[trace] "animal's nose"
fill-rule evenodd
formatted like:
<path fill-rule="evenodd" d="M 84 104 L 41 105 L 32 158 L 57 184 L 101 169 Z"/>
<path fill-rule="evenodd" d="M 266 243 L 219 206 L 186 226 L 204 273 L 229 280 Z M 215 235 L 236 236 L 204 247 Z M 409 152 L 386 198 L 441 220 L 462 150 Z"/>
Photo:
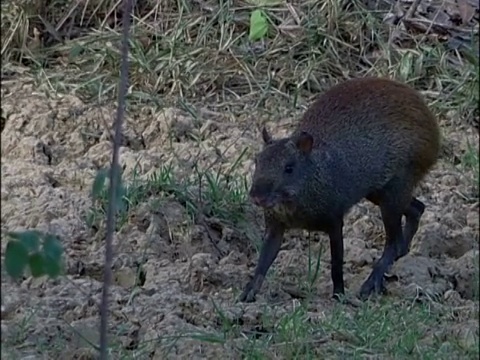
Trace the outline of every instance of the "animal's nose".
<path fill-rule="evenodd" d="M 258 206 L 260 205 L 264 202 L 265 198 L 266 197 L 255 195 L 250 195 L 250 197 L 253 203 Z"/>
<path fill-rule="evenodd" d="M 262 182 L 256 182 L 252 187 L 250 190 L 249 195 L 250 198 L 253 203 L 258 206 L 262 206 L 265 203 L 269 196 L 271 187 L 272 187 L 270 183 L 261 181 Z"/>
<path fill-rule="evenodd" d="M 263 196 L 261 191 L 257 191 L 259 190 L 256 188 L 252 188 L 249 193 L 250 200 L 256 205 L 260 205 L 265 198 L 265 196 Z"/>

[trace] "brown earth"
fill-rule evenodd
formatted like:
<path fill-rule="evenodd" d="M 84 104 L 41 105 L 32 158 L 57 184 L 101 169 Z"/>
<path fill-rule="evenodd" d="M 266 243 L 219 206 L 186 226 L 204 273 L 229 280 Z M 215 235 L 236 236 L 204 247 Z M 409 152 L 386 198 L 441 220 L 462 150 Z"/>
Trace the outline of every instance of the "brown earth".
<path fill-rule="evenodd" d="M 71 95 L 46 96 L 27 79 L 2 83 L 2 112 L 6 122 L 1 134 L 2 176 L 1 214 L 2 232 L 35 228 L 60 235 L 66 253 L 67 277 L 52 280 L 27 278 L 17 283 L 2 275 L 2 336 L 9 336 L 21 322 L 30 324 L 18 336 L 27 354 L 37 342 L 60 346 L 57 352 L 64 359 L 94 358 L 89 341 L 96 343 L 104 256 L 104 231 L 92 229 L 85 220 L 92 203 L 89 192 L 98 167 L 108 166 L 111 155 L 109 130 L 115 106 L 92 106 Z M 292 309 L 292 288 L 305 281 L 308 258 L 306 235 L 301 232 L 289 234 L 256 302 L 251 304 L 234 304 L 235 297 L 249 278 L 258 255 L 244 233 L 212 217 L 193 225 L 184 206 L 174 200 L 153 196 L 130 211 L 127 221 L 115 236 L 114 284 L 111 289 L 111 308 L 110 327 L 113 341 L 119 341 L 118 346 L 129 351 L 145 345 L 145 358 L 159 359 L 168 358 L 222 358 L 226 351 L 235 359 L 235 341 L 225 345 L 195 340 L 190 337 L 174 338 L 179 333 L 222 329 L 222 319 L 215 307 L 221 308 L 225 317 L 240 324 L 244 332 L 261 326 L 260 316 L 266 306 L 278 316 Z M 453 163 L 451 153 L 460 154 L 471 144 L 478 144 L 478 133 L 472 128 L 458 126 L 459 122 L 444 123 L 445 149 L 443 158 L 417 192 L 427 207 L 410 254 L 397 262 L 391 272 L 387 296 L 395 298 L 439 297 L 460 307 L 473 307 L 475 269 L 474 262 L 478 260 L 478 203 L 471 199 L 476 195 L 469 173 Z M 213 168 L 228 168 L 241 151 L 247 147 L 247 155 L 238 170 L 238 176 L 250 173 L 252 167 L 251 154 L 259 149 L 259 137 L 248 116 L 234 118 L 205 110 L 200 121 L 172 107 L 161 112 L 146 110 L 134 118 L 126 117 L 124 144 L 120 152 L 126 182 L 136 173 L 145 179 L 169 161 L 179 178 L 190 175 L 193 158 L 204 168 L 217 159 Z M 378 209 L 365 202 L 354 207 L 346 219 L 345 236 L 345 281 L 349 296 L 353 296 L 371 270 L 372 263 L 381 253 L 384 235 Z M 320 234 L 320 241 L 311 241 L 314 255 L 323 247 L 320 275 L 313 287 L 312 316 L 317 317 L 332 308 L 328 241 Z M 267 123 L 274 134 L 284 134 L 293 123 L 293 116 Z M 458 328 L 450 328 L 444 331 L 461 333 L 470 325 L 478 333 L 478 323 L 470 317 L 458 319 Z M 253 236 L 261 234 L 261 222 L 251 220 Z M 140 263 L 143 273 L 142 286 L 135 286 Z M 2 240 L 2 254 L 6 244 Z"/>

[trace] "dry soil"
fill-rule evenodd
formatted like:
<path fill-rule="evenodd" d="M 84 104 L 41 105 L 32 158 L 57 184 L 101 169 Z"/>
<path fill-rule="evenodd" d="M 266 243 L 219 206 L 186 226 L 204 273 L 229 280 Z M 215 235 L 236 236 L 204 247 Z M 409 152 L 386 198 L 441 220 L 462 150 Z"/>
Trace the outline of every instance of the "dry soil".
<path fill-rule="evenodd" d="M 2 83 L 2 113 L 6 120 L 1 136 L 1 192 L 2 256 L 5 248 L 5 232 L 36 228 L 58 234 L 65 249 L 67 276 L 54 280 L 25 278 L 17 283 L 2 275 L 2 337 L 14 338 L 23 355 L 38 358 L 38 343 L 66 359 L 94 357 L 88 341 L 98 342 L 98 325 L 104 255 L 104 230 L 92 228 L 85 219 L 92 206 L 91 186 L 97 170 L 108 165 L 111 157 L 110 128 L 115 105 L 92 106 L 71 95 L 44 95 L 28 78 Z M 245 331 L 261 326 L 260 316 L 266 306 L 278 316 L 292 309 L 296 286 L 306 281 L 309 235 L 301 232 L 289 233 L 255 304 L 235 304 L 234 298 L 248 280 L 257 260 L 257 253 L 245 233 L 213 217 L 192 223 L 185 206 L 173 199 L 153 195 L 129 211 L 128 218 L 114 238 L 115 260 L 113 265 L 114 283 L 111 289 L 111 310 L 110 325 L 113 343 L 128 352 L 142 344 L 147 347 L 145 358 L 223 358 L 225 353 L 239 358 L 229 346 L 182 337 L 169 342 L 167 337 L 183 333 L 222 329 L 222 319 L 215 307 L 221 308 L 223 315 L 238 322 Z M 442 159 L 418 190 L 418 196 L 426 203 L 426 210 L 409 254 L 397 262 L 391 272 L 387 296 L 395 298 L 423 297 L 440 298 L 460 308 L 473 309 L 479 229 L 478 210 L 471 175 L 451 154 L 462 154 L 470 144 L 478 145 L 478 133 L 474 128 L 443 126 L 445 140 Z M 201 121 L 173 107 L 159 111 L 147 110 L 126 119 L 121 157 L 126 183 L 134 176 L 146 179 L 166 164 L 171 164 L 178 178 L 193 176 L 191 166 L 194 161 L 204 168 L 215 160 L 212 169 L 227 169 L 243 150 L 247 152 L 234 176 L 250 175 L 252 167 L 252 153 L 259 149 L 259 135 L 251 123 L 260 117 L 248 116 L 240 119 L 203 109 Z M 345 279 L 348 296 L 353 296 L 367 276 L 375 259 L 381 254 L 384 238 L 379 210 L 365 201 L 353 208 L 346 218 L 345 237 Z M 320 316 L 332 308 L 328 240 L 321 234 L 311 243 L 313 255 L 323 248 L 319 279 L 313 284 L 312 316 Z M 292 116 L 266 124 L 277 135 L 285 134 L 294 123 Z M 473 321 L 473 310 L 457 320 L 460 329 L 470 328 L 478 337 L 478 323 Z M 251 235 L 258 238 L 263 226 L 255 214 L 251 218 Z M 137 283 L 139 264 L 142 270 L 141 281 Z M 161 344 L 155 339 L 167 339 Z"/>

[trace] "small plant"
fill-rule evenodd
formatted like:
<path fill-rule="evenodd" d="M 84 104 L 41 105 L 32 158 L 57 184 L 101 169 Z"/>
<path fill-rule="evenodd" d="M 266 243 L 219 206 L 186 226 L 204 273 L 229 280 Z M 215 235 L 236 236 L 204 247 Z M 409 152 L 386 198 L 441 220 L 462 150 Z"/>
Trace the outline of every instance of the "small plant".
<path fill-rule="evenodd" d="M 94 201 L 104 198 L 108 198 L 108 188 L 105 187 L 106 180 L 110 170 L 108 169 L 100 169 L 97 173 L 92 186 L 92 190 L 91 195 Z M 114 196 L 116 203 L 118 211 L 122 212 L 126 210 L 126 205 L 124 199 L 126 194 L 126 190 L 122 183 L 122 175 L 119 171 L 119 178 L 117 179 L 119 186 Z"/>
<path fill-rule="evenodd" d="M 257 9 L 252 12 L 250 18 L 250 24 L 249 39 L 252 41 L 257 41 L 263 39 L 266 35 L 268 31 L 268 22 L 267 18 L 265 14 L 262 10 Z"/>
<path fill-rule="evenodd" d="M 107 179 L 110 169 L 106 168 L 98 170 L 92 185 L 91 196 L 93 203 L 93 205 L 86 217 L 86 221 L 89 227 L 97 226 L 100 220 L 105 218 L 107 213 L 109 194 L 108 195 L 109 188 L 107 185 Z M 120 218 L 118 223 L 122 224 L 126 220 L 129 204 L 127 200 L 128 196 L 126 187 L 122 184 L 122 173 L 119 174 L 118 182 L 119 186 L 115 195 L 116 205 L 116 215 Z"/>
<path fill-rule="evenodd" d="M 61 274 L 62 270 L 62 259 L 63 249 L 57 237 L 49 234 L 44 234 L 35 230 L 28 230 L 23 232 L 11 232 L 7 234 L 11 239 L 6 246 L 5 261 L 5 267 L 8 274 L 13 278 L 17 279 L 23 276 L 26 269 L 28 267 L 33 277 L 40 277 L 44 275 L 54 278 Z"/>

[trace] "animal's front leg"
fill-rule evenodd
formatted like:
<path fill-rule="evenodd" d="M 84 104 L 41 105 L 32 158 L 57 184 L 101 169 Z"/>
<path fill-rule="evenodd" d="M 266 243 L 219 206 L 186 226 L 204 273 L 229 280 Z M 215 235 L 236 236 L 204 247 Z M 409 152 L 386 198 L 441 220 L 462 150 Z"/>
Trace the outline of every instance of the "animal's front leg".
<path fill-rule="evenodd" d="M 257 265 L 255 269 L 254 275 L 250 282 L 246 285 L 241 295 L 239 296 L 238 301 L 245 302 L 251 302 L 255 301 L 255 297 L 259 290 L 260 290 L 268 270 L 277 256 L 281 246 L 285 229 L 283 225 L 279 224 L 278 222 L 266 220 L 266 229 L 264 237 L 264 240 Z"/>
<path fill-rule="evenodd" d="M 344 295 L 343 263 L 344 257 L 343 227 L 343 221 L 338 221 L 328 232 L 330 240 L 331 260 L 331 276 L 333 284 L 333 297 L 338 299 Z"/>

